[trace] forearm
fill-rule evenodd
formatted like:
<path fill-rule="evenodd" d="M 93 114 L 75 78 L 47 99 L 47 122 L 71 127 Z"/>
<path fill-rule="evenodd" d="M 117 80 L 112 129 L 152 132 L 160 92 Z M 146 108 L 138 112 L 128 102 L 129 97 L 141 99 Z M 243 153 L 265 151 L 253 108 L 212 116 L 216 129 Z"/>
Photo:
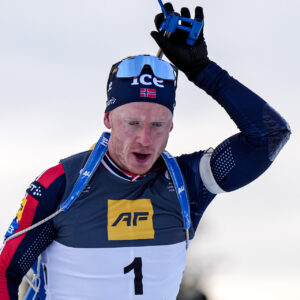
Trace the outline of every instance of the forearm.
<path fill-rule="evenodd" d="M 39 256 L 47 246 L 51 243 L 55 236 L 53 223 L 51 222 L 46 223 L 22 236 L 16 238 L 7 242 L 0 257 L 0 264 L 1 268 L 0 277 L 0 299 L 11 300 L 18 300 L 18 290 L 22 279 Z"/>
<path fill-rule="evenodd" d="M 0 300 L 18 300 L 18 287 L 23 277 L 33 264 L 36 259 L 53 240 L 55 236 L 55 231 L 53 221 L 51 220 L 34 229 L 13 239 L 7 241 L 0 254 Z M 34 181 L 26 191 L 26 195 L 18 212 L 16 217 L 11 224 L 5 237 L 7 238 L 13 234 L 18 232 L 46 218 L 56 210 L 61 199 L 65 188 L 65 177 L 63 167 L 59 164 L 45 172 Z"/>
<path fill-rule="evenodd" d="M 220 104 L 240 129 L 240 133 L 229 138 L 216 147 L 212 153 L 205 154 L 202 163 L 202 178 L 209 190 L 213 193 L 219 193 L 223 191 L 232 191 L 241 187 L 251 182 L 263 173 L 271 164 L 288 139 L 290 134 L 289 126 L 283 118 L 261 98 L 231 76 L 212 61 L 197 77 L 195 84 L 204 90 Z M 207 177 L 207 173 L 203 170 L 210 170 L 211 176 Z"/>
<path fill-rule="evenodd" d="M 254 146 L 258 146 L 262 144 L 268 144 L 268 153 L 270 161 L 273 161 L 276 155 L 288 139 L 290 132 L 288 123 L 273 109 L 261 98 L 232 77 L 224 70 L 216 64 L 212 62 L 196 77 L 195 84 L 204 90 L 211 96 L 224 108 L 231 118 L 236 124 L 245 138 L 247 142 Z"/>

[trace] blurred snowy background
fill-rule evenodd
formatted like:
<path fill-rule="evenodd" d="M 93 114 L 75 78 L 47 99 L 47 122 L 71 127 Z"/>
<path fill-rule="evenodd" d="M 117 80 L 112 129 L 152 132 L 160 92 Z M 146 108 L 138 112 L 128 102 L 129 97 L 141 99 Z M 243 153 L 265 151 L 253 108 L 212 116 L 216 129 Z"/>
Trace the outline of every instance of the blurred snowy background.
<path fill-rule="evenodd" d="M 237 0 L 217 1 L 174 0 L 173 4 L 177 10 L 184 5 L 192 9 L 197 5 L 203 6 L 206 20 L 205 33 L 210 57 L 234 76 L 265 99 L 289 121 L 293 132 L 291 139 L 271 167 L 262 177 L 239 191 L 218 196 L 210 206 L 202 220 L 198 233 L 189 250 L 189 281 L 202 286 L 210 300 L 300 300 L 300 294 L 300 193 L 298 188 L 300 163 L 299 154 L 300 144 L 299 133 L 300 125 L 299 56 L 300 40 L 299 1 L 293 0 L 282 1 L 256 0 L 246 2 Z M 103 1 L 87 0 L 5 1 L 1 0 L 0 5 L 0 160 L 1 169 L 0 236 L 4 235 L 19 206 L 27 186 L 45 169 L 56 164 L 59 159 L 84 150 L 94 143 L 105 128 L 102 122 L 106 96 L 105 90 L 107 76 L 112 64 L 125 56 L 143 53 L 156 54 L 157 48 L 149 33 L 154 28 L 153 17 L 160 9 L 156 0 Z M 237 128 L 219 105 L 203 92 L 189 83 L 181 72 L 177 96 L 177 106 L 175 114 L 175 127 L 170 138 L 168 149 L 174 155 L 215 147 L 224 139 L 237 132 Z"/>

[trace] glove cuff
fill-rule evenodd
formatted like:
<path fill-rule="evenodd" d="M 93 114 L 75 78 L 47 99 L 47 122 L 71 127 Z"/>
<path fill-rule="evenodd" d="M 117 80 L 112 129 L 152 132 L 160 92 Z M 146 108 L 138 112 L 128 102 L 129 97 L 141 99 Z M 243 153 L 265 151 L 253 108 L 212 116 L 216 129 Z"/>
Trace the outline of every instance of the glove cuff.
<path fill-rule="evenodd" d="M 184 72 L 189 80 L 193 82 L 195 82 L 199 74 L 210 64 L 211 60 L 207 57 L 203 57 L 202 59 L 197 61 L 197 64 L 188 70 L 184 71 Z"/>

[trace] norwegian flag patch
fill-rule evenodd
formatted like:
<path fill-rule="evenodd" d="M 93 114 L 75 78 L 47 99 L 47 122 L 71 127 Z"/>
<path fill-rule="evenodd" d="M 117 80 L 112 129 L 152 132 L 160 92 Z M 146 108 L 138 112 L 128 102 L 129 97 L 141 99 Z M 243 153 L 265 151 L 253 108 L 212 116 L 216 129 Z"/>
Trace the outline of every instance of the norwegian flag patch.
<path fill-rule="evenodd" d="M 156 98 L 156 89 L 142 88 L 140 90 L 140 97 L 155 98 Z"/>

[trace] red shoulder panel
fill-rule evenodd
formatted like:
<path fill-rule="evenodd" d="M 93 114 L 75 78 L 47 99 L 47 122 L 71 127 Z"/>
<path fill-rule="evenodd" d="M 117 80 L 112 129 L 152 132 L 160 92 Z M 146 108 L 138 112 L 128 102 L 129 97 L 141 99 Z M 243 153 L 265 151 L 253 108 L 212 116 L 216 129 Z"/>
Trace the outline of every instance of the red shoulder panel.
<path fill-rule="evenodd" d="M 61 163 L 45 171 L 37 180 L 37 182 L 38 182 L 47 189 L 51 184 L 54 181 L 60 176 L 65 173 L 64 172 L 63 166 Z"/>

